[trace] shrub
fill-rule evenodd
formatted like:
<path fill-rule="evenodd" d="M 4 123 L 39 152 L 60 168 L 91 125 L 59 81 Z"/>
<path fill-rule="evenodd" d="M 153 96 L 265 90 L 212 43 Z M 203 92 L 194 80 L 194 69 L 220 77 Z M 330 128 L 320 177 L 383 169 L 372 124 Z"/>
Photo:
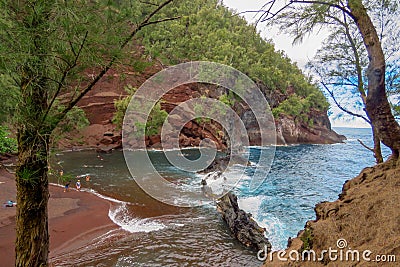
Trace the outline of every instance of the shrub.
<path fill-rule="evenodd" d="M 0 153 L 12 153 L 17 152 L 17 142 L 15 138 L 13 138 L 9 137 L 9 133 L 7 127 L 1 126 L 0 127 Z"/>

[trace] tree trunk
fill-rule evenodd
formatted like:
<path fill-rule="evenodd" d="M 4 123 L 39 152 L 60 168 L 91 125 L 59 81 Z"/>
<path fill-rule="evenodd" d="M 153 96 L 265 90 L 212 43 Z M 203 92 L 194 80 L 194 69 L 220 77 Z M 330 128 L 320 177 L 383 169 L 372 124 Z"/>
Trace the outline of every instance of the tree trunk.
<path fill-rule="evenodd" d="M 392 150 L 392 158 L 396 160 L 399 158 L 400 142 L 400 126 L 396 121 L 391 111 L 391 108 L 386 95 L 385 86 L 385 73 L 386 69 L 385 64 L 385 59 L 379 38 L 375 28 L 361 0 L 348 0 L 348 5 L 361 34 L 368 53 L 369 61 L 369 66 L 367 71 L 368 83 L 368 90 L 366 102 L 366 111 L 380 140 Z"/>
<path fill-rule="evenodd" d="M 378 164 L 383 162 L 383 160 L 381 148 L 380 140 L 378 136 L 378 134 L 374 127 L 372 125 L 373 140 L 374 144 L 373 153 L 374 151 L 374 156 L 376 160 L 377 165 Z"/>
<path fill-rule="evenodd" d="M 16 256 L 16 262 L 15 266 L 21 267 L 32 266 L 47 266 L 48 262 L 49 235 L 48 230 L 48 212 L 47 207 L 49 196 L 47 170 L 48 146 L 48 138 L 37 137 L 31 138 L 33 134 L 37 134 L 37 132 L 25 131 L 18 134 L 19 151 L 18 156 L 19 162 L 16 173 L 17 195 L 17 204 L 16 225 L 17 237 L 15 246 Z"/>
<path fill-rule="evenodd" d="M 24 44 L 27 48 L 25 59 L 17 70 L 20 80 L 18 80 L 21 93 L 21 101 L 18 108 L 17 121 L 18 130 L 17 134 L 18 144 L 18 164 L 16 172 L 17 198 L 16 231 L 16 241 L 15 245 L 16 259 L 16 267 L 27 267 L 48 266 L 49 241 L 48 224 L 48 212 L 47 207 L 49 196 L 47 171 L 48 171 L 49 140 L 52 128 L 44 121 L 44 115 L 48 107 L 48 95 L 51 89 L 49 85 L 51 74 L 48 64 L 48 55 L 51 50 L 46 32 L 51 16 L 51 8 L 54 1 L 42 1 L 10 1 L 10 8 L 13 8 L 15 19 L 24 35 Z"/>

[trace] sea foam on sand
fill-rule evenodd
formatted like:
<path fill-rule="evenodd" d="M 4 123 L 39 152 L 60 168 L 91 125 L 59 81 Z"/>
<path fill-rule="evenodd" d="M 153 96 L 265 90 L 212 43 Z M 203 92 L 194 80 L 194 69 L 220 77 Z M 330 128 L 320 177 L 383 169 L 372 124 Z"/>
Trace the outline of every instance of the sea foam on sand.
<path fill-rule="evenodd" d="M 121 204 L 123 205 L 120 205 L 114 209 L 109 209 L 109 216 L 112 221 L 123 229 L 131 233 L 140 232 L 146 232 L 158 231 L 167 227 L 163 224 L 149 219 L 145 219 L 135 218 L 129 215 L 126 202 Z"/>

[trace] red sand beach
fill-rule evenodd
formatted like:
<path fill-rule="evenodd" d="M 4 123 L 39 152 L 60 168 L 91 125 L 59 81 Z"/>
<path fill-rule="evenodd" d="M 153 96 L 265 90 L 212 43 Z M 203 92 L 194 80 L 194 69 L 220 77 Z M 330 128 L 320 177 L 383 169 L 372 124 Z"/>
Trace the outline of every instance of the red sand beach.
<path fill-rule="evenodd" d="M 67 192 L 63 192 L 63 188 L 55 186 L 50 186 L 49 215 L 50 251 L 50 262 L 52 257 L 72 251 L 86 245 L 88 241 L 118 227 L 112 222 L 108 216 L 108 212 L 110 207 L 110 202 L 86 192 L 77 192 L 74 188 Z M 0 252 L 1 266 L 5 267 L 14 266 L 15 260 L 14 244 L 15 240 L 15 207 L 3 207 L 3 204 L 0 209 Z M 1 204 L 8 200 L 15 201 L 16 195 L 15 176 L 0 168 L 0 198 Z"/>

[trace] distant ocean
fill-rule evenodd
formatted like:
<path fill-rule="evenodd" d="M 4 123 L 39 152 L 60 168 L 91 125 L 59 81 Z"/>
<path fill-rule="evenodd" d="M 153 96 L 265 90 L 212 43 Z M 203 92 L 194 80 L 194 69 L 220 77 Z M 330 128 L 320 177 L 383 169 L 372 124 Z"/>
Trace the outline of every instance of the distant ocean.
<path fill-rule="evenodd" d="M 62 152 L 54 156 L 54 164 L 58 163 L 65 173 L 73 176 L 87 174 L 93 178 L 91 182 L 83 182 L 84 189 L 114 201 L 108 216 L 122 228 L 110 232 L 80 250 L 56 259 L 56 266 L 147 266 L 259 266 L 261 262 L 257 260 L 256 253 L 245 248 L 233 238 L 212 205 L 194 208 L 176 208 L 161 204 L 148 196 L 138 187 L 127 169 L 122 152 L 118 151 L 108 154 L 98 154 L 94 151 Z M 253 166 L 241 166 L 247 174 L 234 191 L 238 195 L 240 207 L 251 214 L 268 232 L 267 236 L 271 242 L 274 250 L 285 248 L 289 237 L 293 237 L 304 227 L 306 220 L 315 219 L 314 205 L 322 201 L 332 201 L 336 199 L 345 181 L 354 177 L 364 168 L 375 164 L 372 153 L 360 145 L 357 139 L 361 140 L 368 145 L 372 145 L 371 129 L 335 128 L 338 133 L 346 135 L 347 139 L 344 143 L 329 145 L 298 145 L 277 147 L 274 161 L 270 172 L 265 174 L 266 178 L 263 184 L 253 193 L 248 190 L 251 175 L 256 167 L 256 162 L 261 150 L 269 148 L 250 147 L 248 153 Z M 191 179 L 200 182 L 198 175 L 186 173 L 171 166 L 162 156 L 162 152 L 152 151 L 150 155 L 159 172 L 169 179 L 180 180 Z M 196 150 L 184 150 L 187 155 L 196 154 Z M 384 150 L 383 155 L 388 156 L 390 151 Z"/>

